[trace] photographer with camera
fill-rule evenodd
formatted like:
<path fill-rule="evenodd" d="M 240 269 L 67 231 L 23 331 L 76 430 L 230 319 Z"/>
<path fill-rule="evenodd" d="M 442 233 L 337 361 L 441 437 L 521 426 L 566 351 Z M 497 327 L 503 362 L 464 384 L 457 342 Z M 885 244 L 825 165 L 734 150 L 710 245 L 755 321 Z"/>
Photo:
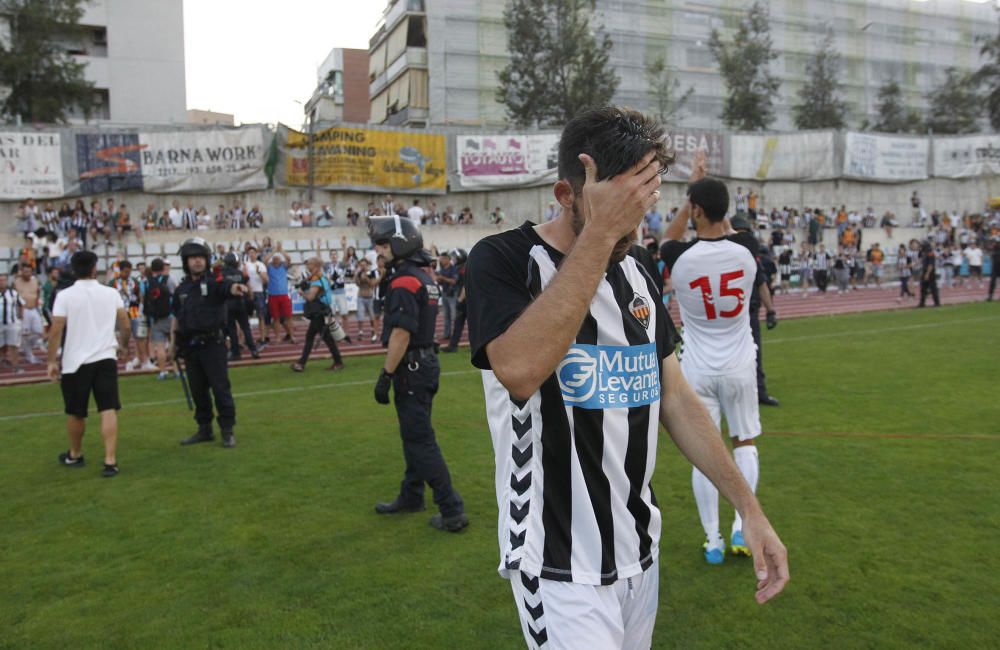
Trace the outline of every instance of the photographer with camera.
<path fill-rule="evenodd" d="M 358 326 L 358 336 L 360 341 L 364 339 L 364 322 L 367 320 L 372 330 L 371 339 L 372 344 L 378 340 L 378 333 L 376 329 L 376 324 L 374 306 L 374 292 L 380 281 L 378 270 L 370 269 L 370 264 L 367 258 L 361 258 L 354 279 L 356 285 L 358 289 L 356 319 Z"/>
<path fill-rule="evenodd" d="M 314 257 L 306 261 L 306 275 L 297 287 L 305 299 L 303 314 L 310 322 L 305 338 L 304 346 L 299 360 L 291 365 L 291 369 L 296 372 L 303 372 L 312 350 L 316 337 L 320 336 L 330 351 L 333 361 L 328 370 L 336 371 L 344 367 L 343 361 L 329 324 L 333 317 L 331 306 L 331 289 L 329 280 L 324 276 L 321 259 Z"/>
<path fill-rule="evenodd" d="M 227 319 L 226 334 L 230 343 L 229 354 L 229 361 L 239 360 L 241 356 L 237 326 L 242 330 L 247 348 L 254 360 L 260 357 L 254 340 L 249 320 L 249 313 L 251 306 L 249 294 L 246 295 L 230 297 L 226 302 Z M 237 284 L 247 284 L 248 278 L 241 268 L 239 260 L 235 253 L 229 252 L 224 256 L 221 275 L 224 280 Z"/>

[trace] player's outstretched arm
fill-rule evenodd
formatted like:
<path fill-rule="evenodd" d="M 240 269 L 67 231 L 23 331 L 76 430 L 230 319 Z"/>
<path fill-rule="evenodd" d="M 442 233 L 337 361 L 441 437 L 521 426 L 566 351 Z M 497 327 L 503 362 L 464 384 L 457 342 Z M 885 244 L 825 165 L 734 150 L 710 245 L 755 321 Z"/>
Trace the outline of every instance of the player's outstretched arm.
<path fill-rule="evenodd" d="M 662 364 L 663 387 L 660 418 L 674 442 L 687 459 L 707 476 L 723 495 L 740 513 L 743 519 L 743 532 L 754 559 L 754 567 L 758 582 L 755 596 L 758 603 L 763 604 L 781 592 L 789 580 L 787 551 L 764 514 L 759 503 L 728 452 L 718 430 L 701 401 L 690 387 L 683 375 L 675 355 L 670 355 Z"/>

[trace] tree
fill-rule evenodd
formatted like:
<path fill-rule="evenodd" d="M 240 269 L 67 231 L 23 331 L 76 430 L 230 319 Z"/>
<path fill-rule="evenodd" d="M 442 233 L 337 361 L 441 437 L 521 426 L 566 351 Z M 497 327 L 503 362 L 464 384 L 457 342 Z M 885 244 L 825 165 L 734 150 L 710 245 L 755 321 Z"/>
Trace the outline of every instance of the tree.
<path fill-rule="evenodd" d="M 620 80 L 608 63 L 612 44 L 609 36 L 591 28 L 589 10 L 593 9 L 593 0 L 512 0 L 503 13 L 511 60 L 498 75 L 497 101 L 505 106 L 509 120 L 519 126 L 563 125 L 583 109 L 610 104 Z"/>
<path fill-rule="evenodd" d="M 872 130 L 887 133 L 914 133 L 922 131 L 923 121 L 918 111 L 904 106 L 901 89 L 898 83 L 893 79 L 882 85 L 879 89 L 876 108 L 879 117 L 877 122 L 873 125 Z"/>
<path fill-rule="evenodd" d="M 926 123 L 926 127 L 936 134 L 957 134 L 974 133 L 979 131 L 978 120 L 982 113 L 981 99 L 978 89 L 978 83 L 972 73 L 961 73 L 956 69 L 951 67 L 946 70 L 946 76 L 944 82 L 932 91 L 929 96 L 930 105 Z"/>
<path fill-rule="evenodd" d="M 988 90 L 985 96 L 987 112 L 991 126 L 996 131 L 1000 131 L 1000 28 L 997 35 L 991 38 L 979 38 L 982 45 L 980 53 L 986 60 L 982 66 L 975 74 L 975 80 L 985 85 Z M 1000 7 L 997 7 L 999 17 L 1000 15 Z"/>
<path fill-rule="evenodd" d="M 841 57 L 833 47 L 833 32 L 828 27 L 825 37 L 818 45 L 816 51 L 806 66 L 806 82 L 798 91 L 800 102 L 792 107 L 795 126 L 800 129 L 841 129 L 845 127 L 846 103 L 840 96 L 842 87 L 838 79 Z"/>
<path fill-rule="evenodd" d="M 726 44 L 717 30 L 713 30 L 709 44 L 710 49 L 718 64 L 728 92 L 721 117 L 726 126 L 742 130 L 759 130 L 767 128 L 775 119 L 773 101 L 780 87 L 780 80 L 770 72 L 770 63 L 779 56 L 774 49 L 770 33 L 768 11 L 759 0 L 755 0 L 747 14 L 741 21 L 732 42 Z"/>
<path fill-rule="evenodd" d="M 46 123 L 65 122 L 68 114 L 74 107 L 80 108 L 88 118 L 93 104 L 93 84 L 83 78 L 85 65 L 74 60 L 60 45 L 60 41 L 71 40 L 82 34 L 78 22 L 83 12 L 83 0 L 0 0 L 0 15 L 6 18 L 10 28 L 9 43 L 0 43 L 0 85 L 9 88 L 10 94 L 0 106 L 0 113 L 9 118 L 18 116 L 29 121 Z"/>
<path fill-rule="evenodd" d="M 661 55 L 646 65 L 645 72 L 646 80 L 653 98 L 654 111 L 661 123 L 666 124 L 675 124 L 682 113 L 684 106 L 693 94 L 694 90 L 693 85 L 681 94 L 681 85 L 679 80 L 671 75 L 668 69 L 665 57 Z"/>

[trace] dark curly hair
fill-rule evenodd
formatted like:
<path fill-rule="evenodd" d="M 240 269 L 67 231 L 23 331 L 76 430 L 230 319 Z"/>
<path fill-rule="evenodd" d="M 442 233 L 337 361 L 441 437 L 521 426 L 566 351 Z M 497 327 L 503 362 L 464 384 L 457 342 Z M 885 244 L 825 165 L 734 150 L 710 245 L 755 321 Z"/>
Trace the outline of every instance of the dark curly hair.
<path fill-rule="evenodd" d="M 597 166 L 598 180 L 612 178 L 630 169 L 651 151 L 656 151 L 656 159 L 663 174 L 674 161 L 674 153 L 666 147 L 664 129 L 657 120 L 638 111 L 627 107 L 609 106 L 587 110 L 575 117 L 564 127 L 559 144 L 558 159 L 559 179 L 569 181 L 575 192 L 580 193 L 585 180 L 585 170 L 578 156 L 584 153 L 593 158 Z"/>

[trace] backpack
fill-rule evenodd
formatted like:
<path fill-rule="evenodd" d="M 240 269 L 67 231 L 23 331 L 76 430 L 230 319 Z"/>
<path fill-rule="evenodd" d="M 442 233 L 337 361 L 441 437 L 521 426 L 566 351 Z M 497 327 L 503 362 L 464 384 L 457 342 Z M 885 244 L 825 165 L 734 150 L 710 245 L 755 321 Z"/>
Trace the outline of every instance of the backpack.
<path fill-rule="evenodd" d="M 144 313 L 151 318 L 158 319 L 164 318 L 170 315 L 171 303 L 171 293 L 168 285 L 167 276 L 161 276 L 158 278 L 152 278 L 147 287 L 144 299 Z"/>

